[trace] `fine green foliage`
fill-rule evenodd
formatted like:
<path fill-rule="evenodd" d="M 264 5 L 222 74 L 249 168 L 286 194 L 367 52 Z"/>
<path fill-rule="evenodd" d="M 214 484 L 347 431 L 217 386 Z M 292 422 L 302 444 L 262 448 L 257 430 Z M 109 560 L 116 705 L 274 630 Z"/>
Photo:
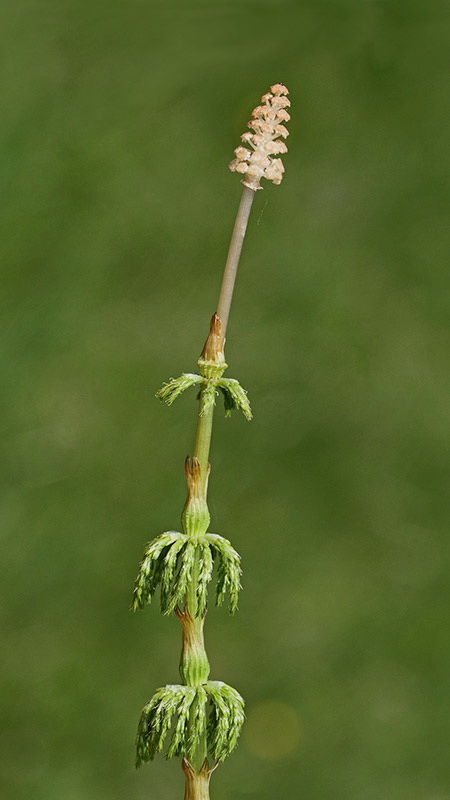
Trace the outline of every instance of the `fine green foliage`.
<path fill-rule="evenodd" d="M 240 556 L 228 540 L 217 534 L 208 533 L 205 537 L 213 549 L 214 557 L 217 563 L 216 605 L 221 606 L 228 590 L 229 597 L 229 609 L 230 613 L 234 613 L 237 609 L 239 596 L 239 592 L 241 588 L 240 580 L 242 572 L 240 565 Z"/>
<path fill-rule="evenodd" d="M 241 410 L 247 420 L 252 420 L 252 413 L 247 392 L 236 379 L 228 378 L 214 378 L 188 373 L 184 373 L 179 377 L 163 384 L 156 396 L 170 406 L 185 390 L 195 385 L 203 387 L 200 396 L 200 415 L 204 417 L 215 404 L 219 389 L 223 395 L 225 410 L 225 416 L 229 417 L 232 410 Z"/>
<path fill-rule="evenodd" d="M 203 686 L 195 687 L 176 685 L 168 685 L 157 690 L 152 698 L 142 711 L 136 737 L 136 766 L 153 759 L 157 753 L 163 753 L 168 760 L 176 755 L 191 759 L 199 743 L 206 732 L 207 748 L 214 761 L 221 761 L 229 755 L 236 746 L 244 719 L 244 701 L 237 691 L 221 681 L 208 681 Z M 206 723 L 208 705 L 209 707 L 208 723 Z"/>
<path fill-rule="evenodd" d="M 143 559 L 140 564 L 138 574 L 135 582 L 131 607 L 134 610 L 141 608 L 152 599 L 158 585 L 161 581 L 165 557 L 172 546 L 181 542 L 182 547 L 185 543 L 185 537 L 181 533 L 170 531 L 162 534 L 151 542 L 145 550 Z"/>
<path fill-rule="evenodd" d="M 196 688 L 178 685 L 169 685 L 157 690 L 150 701 L 144 708 L 141 715 L 136 736 L 136 766 L 139 767 L 143 761 L 148 761 L 153 759 L 156 753 L 162 752 L 171 728 L 173 718 L 176 717 L 176 723 L 170 739 L 170 744 L 166 754 L 167 758 L 177 755 L 190 756 L 189 735 L 189 711 L 196 694 Z"/>
<path fill-rule="evenodd" d="M 145 603 L 150 603 L 159 584 L 160 586 L 160 606 L 163 614 L 169 614 L 178 606 L 183 606 L 195 561 L 196 541 L 188 539 L 185 534 L 171 531 L 161 535 L 151 542 L 147 547 L 136 578 L 131 606 L 133 610 L 144 607 Z"/>
<path fill-rule="evenodd" d="M 220 681 L 209 681 L 205 686 L 211 705 L 210 715 L 208 720 L 207 735 L 208 749 L 215 761 L 221 761 L 231 753 L 236 746 L 244 719 L 244 701 L 240 694 L 230 686 Z"/>
<path fill-rule="evenodd" d="M 198 543 L 198 570 L 197 589 L 196 593 L 197 599 L 197 612 L 199 616 L 203 616 L 206 610 L 207 602 L 207 595 L 208 587 L 213 575 L 213 557 L 210 545 L 206 537 Z"/>
<path fill-rule="evenodd" d="M 231 416 L 231 411 L 235 409 L 240 409 L 248 421 L 252 420 L 252 414 L 250 404 L 246 390 L 241 386 L 237 380 L 228 378 L 221 378 L 217 383 L 218 388 L 221 390 L 224 396 L 225 412 L 225 416 Z"/>
<path fill-rule="evenodd" d="M 202 376 L 196 374 L 184 373 L 181 376 L 175 379 L 171 379 L 166 383 L 164 383 L 160 390 L 156 394 L 156 396 L 170 406 L 184 391 L 191 387 L 202 383 L 204 379 Z"/>
<path fill-rule="evenodd" d="M 205 416 L 209 411 L 215 404 L 217 395 L 218 395 L 217 388 L 217 380 L 211 379 L 204 380 L 205 381 L 203 390 L 200 397 L 200 405 L 199 412 L 201 416 Z"/>
<path fill-rule="evenodd" d="M 151 542 L 147 547 L 136 578 L 131 606 L 133 610 L 142 609 L 146 604 L 151 602 L 160 584 L 160 606 L 163 614 L 169 614 L 178 607 L 183 609 L 186 595 L 195 565 L 197 569 L 197 579 L 196 592 L 198 616 L 202 616 L 206 612 L 208 587 L 212 579 L 214 562 L 217 566 L 216 604 L 221 606 L 228 591 L 230 613 L 234 613 L 237 608 L 241 577 L 240 556 L 228 540 L 216 534 L 209 534 L 193 539 L 182 533 L 170 531 L 162 534 Z"/>

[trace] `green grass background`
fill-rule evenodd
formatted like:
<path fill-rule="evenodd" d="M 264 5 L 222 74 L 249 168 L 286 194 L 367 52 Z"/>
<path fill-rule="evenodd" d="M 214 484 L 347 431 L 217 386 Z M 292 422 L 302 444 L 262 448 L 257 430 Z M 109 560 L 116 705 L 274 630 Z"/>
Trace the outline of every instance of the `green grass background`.
<path fill-rule="evenodd" d="M 179 763 L 160 761 L 133 772 L 133 739 L 140 709 L 157 686 L 176 681 L 180 638 L 177 620 L 161 618 L 155 606 L 133 616 L 128 611 L 131 587 L 144 544 L 165 529 L 177 528 L 185 494 L 182 462 L 193 446 L 195 395 L 183 397 L 170 411 L 152 397 L 163 380 L 194 369 L 214 306 L 241 186 L 226 168 L 253 106 L 274 80 L 288 84 L 293 105 L 284 183 L 257 193 L 245 246 L 227 344 L 228 375 L 241 379 L 253 402 L 254 422 L 217 415 L 212 452 L 211 500 L 212 530 L 230 537 L 243 556 L 245 590 L 235 619 L 213 608 L 207 618 L 207 644 L 214 677 L 237 687 L 247 700 L 248 721 L 238 750 L 213 776 L 213 800 L 300 798 L 312 800 L 449 800 L 450 684 L 448 503 L 450 422 L 448 224 L 445 212 L 449 159 L 445 104 L 448 6 L 435 0 L 202 1 L 6 0 L 0 10 L 3 68 L 1 148 L 3 234 L 1 238 L 2 524 L 1 795 L 8 800 L 166 800 L 183 797 Z"/>

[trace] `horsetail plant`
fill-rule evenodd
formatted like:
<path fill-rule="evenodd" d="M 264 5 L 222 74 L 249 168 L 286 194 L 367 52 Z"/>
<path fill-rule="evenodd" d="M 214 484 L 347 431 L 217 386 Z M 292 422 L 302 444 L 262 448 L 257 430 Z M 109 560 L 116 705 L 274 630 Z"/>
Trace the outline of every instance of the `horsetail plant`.
<path fill-rule="evenodd" d="M 209 457 L 214 409 L 217 397 L 222 394 L 226 417 L 237 408 L 250 421 L 252 414 L 247 393 L 236 379 L 223 377 L 227 367 L 224 354 L 225 338 L 237 269 L 253 200 L 263 177 L 278 185 L 282 180 L 284 169 L 281 159 L 273 157 L 288 150 L 283 140 L 289 135 L 283 123 L 289 120 L 287 88 L 278 82 L 261 99 L 262 103 L 253 110 L 248 131 L 240 137 L 246 146 L 237 147 L 230 169 L 243 175 L 243 191 L 231 239 L 216 313 L 212 317 L 209 334 L 198 362 L 199 374 L 185 373 L 163 385 L 156 395 L 169 406 L 189 387 L 196 387 L 199 403 L 193 456 L 186 457 L 185 466 L 188 494 L 181 516 L 182 532 L 166 531 L 147 545 L 135 582 L 132 604 L 132 610 L 141 609 L 153 599 L 159 586 L 161 612 L 166 615 L 173 613 L 181 620 L 182 648 L 179 670 L 182 684 L 160 687 L 142 710 L 136 738 L 136 766 L 153 759 L 158 752 L 168 757 L 181 756 L 186 785 L 185 800 L 208 800 L 210 773 L 235 749 L 244 719 L 244 701 L 235 689 L 220 681 L 209 681 L 210 668 L 204 644 L 203 630 L 208 598 L 208 588 L 216 572 L 215 602 L 220 607 L 227 596 L 230 614 L 237 610 L 241 576 L 240 557 L 227 538 L 209 531 L 210 516 L 207 503 L 207 489 L 210 470 Z"/>

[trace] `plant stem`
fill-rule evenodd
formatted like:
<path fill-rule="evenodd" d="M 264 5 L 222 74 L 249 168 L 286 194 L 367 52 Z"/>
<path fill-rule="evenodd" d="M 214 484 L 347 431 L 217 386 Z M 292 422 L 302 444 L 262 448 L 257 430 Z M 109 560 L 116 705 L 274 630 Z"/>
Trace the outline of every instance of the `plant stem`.
<path fill-rule="evenodd" d="M 204 643 L 203 628 L 208 605 L 208 586 L 215 577 L 217 606 L 228 596 L 230 614 L 236 611 L 240 587 L 240 556 L 227 539 L 209 531 L 210 517 L 207 499 L 214 406 L 219 395 L 223 395 L 226 416 L 239 409 L 248 421 L 253 417 L 247 393 L 236 379 L 224 377 L 227 366 L 224 350 L 230 311 L 241 253 L 255 194 L 263 177 L 277 185 L 282 181 L 284 167 L 280 159 L 272 156 L 288 151 L 283 141 L 289 133 L 283 123 L 289 120 L 287 90 L 283 84 L 277 82 L 261 98 L 262 105 L 255 108 L 248 126 L 254 133 L 247 131 L 240 138 L 253 149 L 240 145 L 228 167 L 243 176 L 243 188 L 229 246 L 216 310 L 211 319 L 209 333 L 197 362 L 198 374 L 186 373 L 163 384 L 156 396 L 169 405 L 189 387 L 196 386 L 200 391 L 193 455 L 187 456 L 185 462 L 187 495 L 181 516 L 181 531 L 166 531 L 147 545 L 136 579 L 132 604 L 133 611 L 150 602 L 160 585 L 161 611 L 165 614 L 175 612 L 182 627 L 182 649 L 179 666 L 181 685 L 169 684 L 160 688 L 142 710 L 136 737 L 136 767 L 150 760 L 170 742 L 165 752 L 167 758 L 182 755 L 182 767 L 186 777 L 185 800 L 209 800 L 209 780 L 214 768 L 235 749 L 244 719 L 244 700 L 235 689 L 221 681 L 209 679 L 210 667 Z M 210 769 L 208 758 L 215 762 Z"/>
<path fill-rule="evenodd" d="M 205 764 L 197 773 L 185 759 L 183 759 L 182 768 L 186 777 L 186 784 L 184 800 L 209 800 L 209 786 L 210 772 Z"/>
<path fill-rule="evenodd" d="M 217 309 L 217 314 L 220 318 L 222 339 L 224 342 L 226 333 L 239 261 L 246 232 L 255 192 L 244 185 L 231 238 L 220 291 Z M 212 431 L 214 406 L 209 409 L 203 416 L 199 411 L 194 449 L 194 454 L 200 462 L 202 487 L 206 495 L 207 472 Z"/>
<path fill-rule="evenodd" d="M 201 414 L 201 397 L 200 399 L 194 450 L 194 454 L 198 459 L 200 463 L 201 475 L 201 488 L 206 500 L 206 488 L 208 476 L 208 468 L 210 447 L 212 432 L 214 406 L 210 407 L 205 414 Z"/>
<path fill-rule="evenodd" d="M 212 430 L 214 405 L 203 416 L 200 412 L 201 404 L 200 398 L 196 435 L 194 447 L 194 455 L 198 458 L 200 465 L 200 480 L 201 490 L 206 502 L 209 456 Z M 186 797 L 190 800 L 209 800 L 209 781 L 200 776 L 200 770 L 207 756 L 207 750 L 206 733 L 204 733 L 197 747 L 192 766 L 197 772 L 192 773 L 191 778 L 186 772 Z M 196 629 L 197 636 L 201 636 L 201 641 L 203 645 L 203 620 L 196 616 L 197 612 L 196 589 L 198 578 L 198 556 L 196 553 L 191 584 L 188 591 L 187 600 L 187 606 L 193 618 L 192 624 Z M 185 643 L 186 637 L 183 631 L 183 640 Z"/>
<path fill-rule="evenodd" d="M 217 313 L 221 320 L 222 326 L 222 336 L 225 338 L 234 287 L 239 261 L 248 221 L 254 197 L 255 191 L 244 186 L 231 239 L 226 263 L 218 302 Z"/>
<path fill-rule="evenodd" d="M 183 681 L 189 685 L 199 686 L 207 680 L 209 673 L 209 664 L 204 645 L 203 631 L 204 617 L 193 617 L 190 611 L 191 602 L 196 607 L 195 594 L 193 600 L 190 591 L 187 598 L 187 609 L 183 612 L 177 611 L 182 627 L 183 641 L 180 665 L 180 674 Z M 200 738 L 194 754 L 191 758 L 191 765 L 194 771 L 200 771 L 207 757 L 207 749 L 206 732 Z M 195 590 L 194 582 L 198 578 L 194 569 L 192 584 Z"/>
<path fill-rule="evenodd" d="M 217 312 L 221 325 L 222 358 L 223 348 L 240 256 L 255 192 L 244 186 L 235 222 L 228 252 L 219 298 Z M 214 404 L 210 405 L 206 412 L 202 414 L 202 394 L 205 390 L 204 386 L 201 391 L 193 456 L 198 459 L 200 466 L 200 492 L 206 504 L 209 469 L 209 460 L 214 410 Z M 206 770 L 207 743 L 205 733 L 201 738 L 189 770 L 184 763 L 183 769 L 186 775 L 186 792 L 185 797 L 189 800 L 209 800 L 209 776 Z M 196 589 L 198 578 L 198 558 L 196 557 L 191 582 L 186 599 L 187 609 L 191 616 L 192 633 L 198 642 L 199 647 L 205 654 L 203 642 L 203 619 L 197 617 Z M 187 650 L 188 642 L 187 634 L 183 629 L 183 649 Z"/>

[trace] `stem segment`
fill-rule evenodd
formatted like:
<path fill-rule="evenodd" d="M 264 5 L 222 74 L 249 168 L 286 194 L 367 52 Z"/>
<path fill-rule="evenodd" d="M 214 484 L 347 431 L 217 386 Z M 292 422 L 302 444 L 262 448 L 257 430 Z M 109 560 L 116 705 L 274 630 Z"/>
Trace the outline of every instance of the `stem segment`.
<path fill-rule="evenodd" d="M 183 758 L 182 767 L 186 777 L 186 782 L 184 800 L 209 800 L 209 783 L 211 772 L 208 768 L 205 762 L 198 771 L 198 772 L 194 770 L 190 764 Z"/>
<path fill-rule="evenodd" d="M 201 474 L 201 490 L 206 499 L 208 472 L 209 456 L 212 433 L 214 406 L 212 405 L 203 416 L 199 410 L 194 448 L 194 455 L 199 459 Z M 201 410 L 201 397 L 199 407 Z"/>
<path fill-rule="evenodd" d="M 255 191 L 244 186 L 239 207 L 237 214 L 231 239 L 226 263 L 218 302 L 217 313 L 220 318 L 222 325 L 222 336 L 225 339 L 236 276 L 248 221 L 254 197 Z"/>

